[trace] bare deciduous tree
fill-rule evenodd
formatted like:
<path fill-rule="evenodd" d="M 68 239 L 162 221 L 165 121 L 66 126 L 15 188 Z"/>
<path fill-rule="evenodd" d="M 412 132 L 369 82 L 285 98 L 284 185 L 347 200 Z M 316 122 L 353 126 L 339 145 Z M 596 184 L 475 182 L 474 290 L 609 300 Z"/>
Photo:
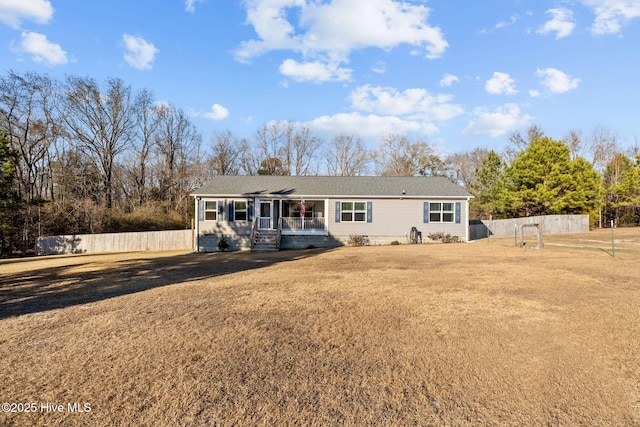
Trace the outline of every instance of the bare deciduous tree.
<path fill-rule="evenodd" d="M 66 98 L 64 120 L 70 134 L 77 147 L 87 153 L 100 172 L 103 187 L 105 208 L 109 209 L 113 206 L 114 194 L 114 172 L 116 159 L 130 145 L 136 124 L 134 106 L 131 97 L 131 88 L 125 85 L 121 79 L 113 78 L 107 80 L 105 91 L 101 91 L 96 81 L 90 78 L 72 77 L 67 78 L 66 85 Z"/>
<path fill-rule="evenodd" d="M 633 145 L 627 148 L 625 152 L 630 158 L 635 159 L 636 163 L 638 164 L 640 160 L 640 139 L 637 135 L 636 137 L 635 135 Z"/>
<path fill-rule="evenodd" d="M 584 148 L 581 132 L 580 130 L 571 130 L 563 139 L 564 143 L 569 147 L 571 155 L 572 160 L 574 160 L 582 155 Z"/>
<path fill-rule="evenodd" d="M 259 174 L 260 164 L 261 163 L 260 156 L 256 151 L 253 145 L 251 145 L 250 141 L 244 138 L 239 142 L 240 152 L 240 157 L 239 159 L 241 172 L 247 175 L 255 176 Z"/>
<path fill-rule="evenodd" d="M 199 156 L 201 137 L 199 133 L 183 111 L 175 108 L 171 105 L 158 106 L 158 117 L 159 123 L 156 135 L 155 145 L 158 153 L 159 161 L 157 172 L 159 194 L 169 205 L 170 209 L 175 209 L 182 204 L 191 188 L 189 182 L 191 178 L 189 169 L 195 161 L 199 161 Z"/>
<path fill-rule="evenodd" d="M 105 210 L 99 207 L 102 184 L 99 171 L 94 163 L 84 151 L 74 147 L 59 147 L 60 150 L 51 164 L 52 174 L 56 184 L 54 188 L 52 200 L 47 209 L 49 213 L 46 217 L 45 226 L 51 233 L 58 234 L 96 232 L 101 232 L 101 220 Z"/>
<path fill-rule="evenodd" d="M 137 206 L 142 206 L 148 198 L 148 186 L 149 174 L 148 165 L 152 152 L 155 135 L 159 126 L 158 111 L 152 93 L 146 89 L 139 92 L 135 99 L 134 104 L 136 119 L 137 136 L 134 141 L 132 157 L 129 160 L 128 175 L 132 184 L 131 193 L 132 201 Z"/>
<path fill-rule="evenodd" d="M 285 121 L 274 121 L 265 125 L 257 130 L 255 140 L 256 144 L 256 148 L 260 153 L 260 160 L 259 162 L 261 171 L 278 171 L 278 174 L 285 175 L 290 175 L 290 171 L 285 167 L 289 164 L 280 158 L 281 155 L 287 157 L 288 153 L 284 152 L 285 142 L 288 134 L 292 139 L 293 130 L 289 122 Z"/>
<path fill-rule="evenodd" d="M 592 164 L 597 171 L 602 172 L 604 169 L 607 163 L 611 161 L 617 152 L 617 136 L 607 127 L 600 125 L 594 128 L 588 140 L 588 148 L 592 158 Z"/>
<path fill-rule="evenodd" d="M 484 158 L 488 155 L 489 150 L 482 148 L 477 148 L 467 152 L 454 154 L 447 156 L 446 160 L 448 177 L 451 181 L 464 187 L 469 192 L 477 182 L 476 171 L 481 168 Z"/>
<path fill-rule="evenodd" d="M 504 160 L 508 163 L 511 163 L 521 152 L 525 151 L 532 141 L 542 138 L 544 134 L 543 130 L 537 125 L 532 125 L 527 130 L 527 134 L 526 138 L 518 131 L 512 133 L 509 137 L 509 145 L 504 149 L 503 156 Z"/>
<path fill-rule="evenodd" d="M 367 149 L 362 143 L 359 135 L 353 134 L 340 134 L 332 139 L 331 143 L 327 151 L 327 166 L 329 174 L 335 176 L 356 176 L 365 175 L 371 155 Z"/>
<path fill-rule="evenodd" d="M 418 142 L 412 143 L 406 137 L 392 133 L 383 137 L 380 147 L 375 153 L 376 171 L 378 175 L 387 176 L 412 176 L 420 174 L 429 174 L 427 169 L 434 164 L 434 150 L 427 142 Z"/>
<path fill-rule="evenodd" d="M 56 113 L 57 112 L 58 92 L 53 81 L 47 76 L 32 72 L 20 75 L 11 71 L 7 77 L 0 79 L 0 132 L 7 136 L 10 148 L 17 153 L 16 173 L 17 179 L 14 184 L 19 198 L 26 202 L 23 207 L 22 220 L 20 225 L 22 238 L 21 248 L 23 255 L 32 247 L 40 226 L 40 209 L 45 198 L 50 195 L 53 187 L 51 180 L 50 160 L 51 148 L 62 132 Z"/>
<path fill-rule="evenodd" d="M 297 129 L 291 142 L 289 153 L 289 162 L 288 169 L 292 175 L 300 176 L 311 175 L 317 175 L 318 171 L 318 166 L 315 157 L 318 150 L 322 142 L 317 136 L 313 135 L 308 127 L 302 126 Z"/>
<path fill-rule="evenodd" d="M 62 132 L 56 113 L 57 99 L 57 92 L 53 81 L 46 76 L 33 72 L 26 73 L 22 76 L 10 71 L 9 76 L 0 79 L 0 130 L 6 135 L 9 140 L 10 147 L 18 153 L 17 175 L 18 192 L 21 197 L 29 201 L 45 197 L 48 193 L 49 175 L 48 169 L 50 149 Z"/>
<path fill-rule="evenodd" d="M 252 161 L 257 161 L 259 173 L 265 174 L 292 175 L 304 175 L 317 174 L 319 168 L 316 159 L 316 155 L 322 143 L 320 139 L 312 133 L 308 127 L 299 125 L 297 122 L 285 121 L 273 121 L 258 129 L 255 136 L 256 150 L 260 155 L 254 155 Z"/>
<path fill-rule="evenodd" d="M 212 155 L 208 160 L 209 170 L 215 175 L 235 175 L 239 174 L 241 167 L 240 157 L 242 148 L 239 141 L 234 137 L 230 130 L 222 132 L 216 132 L 212 138 Z"/>

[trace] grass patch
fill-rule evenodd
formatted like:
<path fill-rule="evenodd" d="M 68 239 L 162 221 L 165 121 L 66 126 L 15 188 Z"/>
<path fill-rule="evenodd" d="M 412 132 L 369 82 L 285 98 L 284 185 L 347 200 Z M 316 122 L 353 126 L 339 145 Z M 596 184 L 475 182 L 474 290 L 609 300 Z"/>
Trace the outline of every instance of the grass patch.
<path fill-rule="evenodd" d="M 615 259 L 602 252 L 547 246 L 541 251 L 527 251 L 514 247 L 512 238 L 456 245 L 416 245 L 353 247 L 267 253 L 224 253 L 193 255 L 158 253 L 70 256 L 0 261 L 0 395 L 5 402 L 90 403 L 90 413 L 0 413 L 1 425 L 407 425 L 631 425 L 640 424 L 640 279 L 636 253 L 616 252 Z M 628 245 L 640 240 L 638 230 Z"/>

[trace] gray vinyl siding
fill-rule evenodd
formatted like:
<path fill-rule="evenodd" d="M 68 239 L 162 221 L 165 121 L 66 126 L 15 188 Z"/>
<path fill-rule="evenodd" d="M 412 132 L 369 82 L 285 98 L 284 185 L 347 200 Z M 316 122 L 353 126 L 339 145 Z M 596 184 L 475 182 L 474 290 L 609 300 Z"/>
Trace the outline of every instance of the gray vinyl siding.
<path fill-rule="evenodd" d="M 329 199 L 329 234 L 344 241 L 349 235 L 357 234 L 373 236 L 380 241 L 374 243 L 386 244 L 393 240 L 404 239 L 413 226 L 421 232 L 424 239 L 431 233 L 442 232 L 465 239 L 467 230 L 466 204 L 468 203 L 466 199 L 406 199 L 402 200 L 396 199 L 345 199 Z M 460 223 L 424 223 L 424 201 L 431 202 L 460 202 Z M 372 222 L 336 222 L 336 201 L 372 201 Z"/>
<path fill-rule="evenodd" d="M 447 233 L 458 237 L 462 240 L 466 240 L 468 219 L 466 215 L 468 202 L 466 198 L 455 199 L 429 198 L 392 199 L 360 198 L 341 197 L 324 199 L 326 206 L 328 235 L 316 236 L 312 239 L 321 239 L 311 241 L 312 237 L 296 235 L 286 236 L 281 247 L 286 248 L 317 246 L 335 246 L 346 243 L 351 235 L 368 235 L 372 244 L 388 244 L 396 240 L 406 244 L 406 237 L 414 226 L 421 232 L 425 241 L 430 233 Z M 231 213 L 230 203 L 234 201 L 255 199 L 236 197 L 203 197 L 200 201 L 202 207 L 205 201 L 218 201 L 219 205 L 217 221 L 203 220 L 202 211 L 198 223 L 199 230 L 198 249 L 203 252 L 217 251 L 217 245 L 220 238 L 224 236 L 230 244 L 229 250 L 247 249 L 251 247 L 250 239 L 253 219 L 257 213 L 257 205 L 253 205 L 250 221 L 229 221 Z M 424 202 L 449 202 L 460 203 L 460 223 L 438 223 L 434 222 L 424 223 Z M 370 202 L 371 211 L 366 214 L 372 222 L 350 222 L 336 221 L 336 203 L 349 201 Z"/>
<path fill-rule="evenodd" d="M 250 247 L 250 238 L 252 225 L 252 221 L 229 221 L 233 211 L 229 204 L 234 201 L 247 201 L 251 199 L 237 198 L 206 197 L 201 199 L 203 207 L 206 201 L 218 201 L 218 219 L 214 221 L 212 220 L 205 220 L 201 211 L 199 226 L 199 250 L 203 252 L 210 252 L 217 251 L 217 243 L 223 235 L 230 245 L 229 250 L 235 250 Z"/>

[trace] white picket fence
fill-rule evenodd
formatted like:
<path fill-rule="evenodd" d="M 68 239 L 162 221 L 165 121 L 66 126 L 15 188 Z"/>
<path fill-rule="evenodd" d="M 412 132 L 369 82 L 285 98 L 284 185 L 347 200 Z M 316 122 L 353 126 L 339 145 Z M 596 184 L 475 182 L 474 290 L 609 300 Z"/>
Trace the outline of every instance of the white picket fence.
<path fill-rule="evenodd" d="M 193 250 L 193 237 L 192 230 L 169 230 L 164 231 L 114 233 L 50 236 L 37 238 L 36 245 L 36 255 L 95 253 L 132 252 L 137 251 Z"/>

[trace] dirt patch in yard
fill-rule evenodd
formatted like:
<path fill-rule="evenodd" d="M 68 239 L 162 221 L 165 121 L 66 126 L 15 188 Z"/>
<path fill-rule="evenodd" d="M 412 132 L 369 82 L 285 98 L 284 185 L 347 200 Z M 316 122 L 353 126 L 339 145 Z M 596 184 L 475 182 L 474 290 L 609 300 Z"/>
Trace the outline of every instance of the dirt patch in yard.
<path fill-rule="evenodd" d="M 0 401 L 37 404 L 35 413 L 0 412 L 1 425 L 336 425 L 640 425 L 640 254 L 631 250 L 617 252 L 614 257 L 604 251 L 573 248 L 583 236 L 560 236 L 542 251 L 515 248 L 513 239 L 490 239 L 467 244 L 402 245 L 278 252 L 209 254 L 153 253 L 72 256 L 0 261 Z M 640 230 L 634 229 L 623 237 L 633 245 L 640 242 Z M 90 405 L 90 412 L 69 412 L 75 402 Z M 47 411 L 47 404 L 63 405 L 63 413 Z M 603 240 L 597 232 L 586 237 Z M 557 238 L 545 236 L 545 244 Z"/>

